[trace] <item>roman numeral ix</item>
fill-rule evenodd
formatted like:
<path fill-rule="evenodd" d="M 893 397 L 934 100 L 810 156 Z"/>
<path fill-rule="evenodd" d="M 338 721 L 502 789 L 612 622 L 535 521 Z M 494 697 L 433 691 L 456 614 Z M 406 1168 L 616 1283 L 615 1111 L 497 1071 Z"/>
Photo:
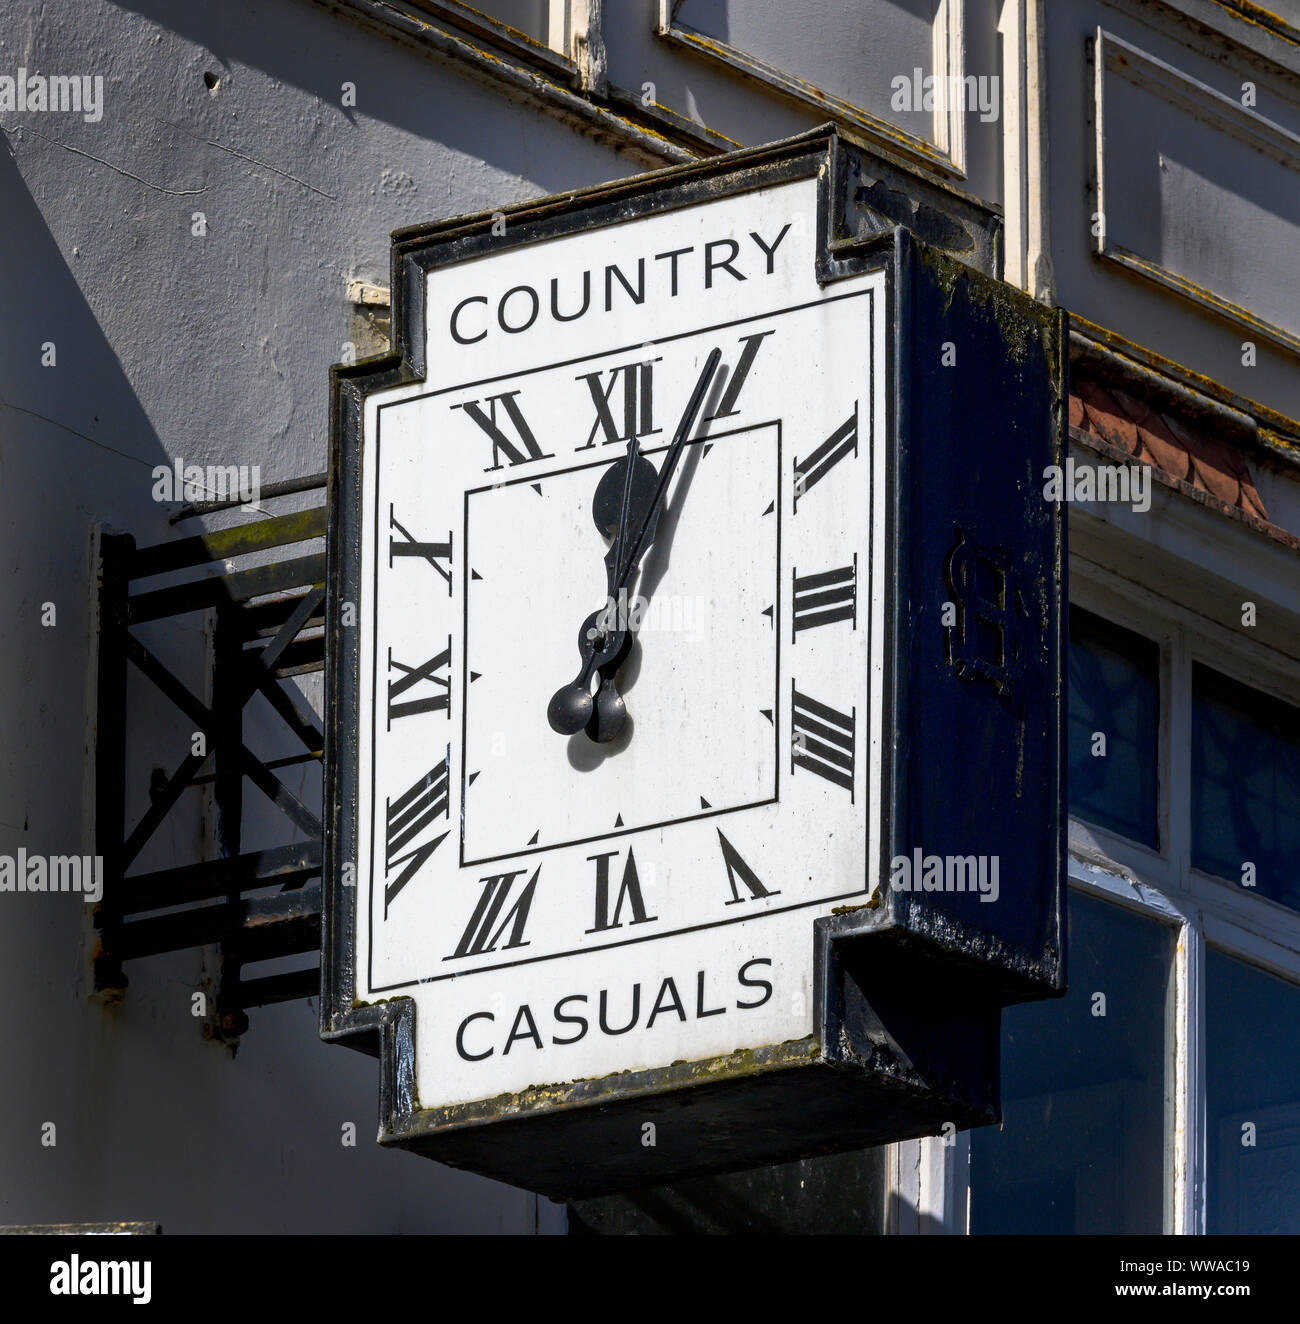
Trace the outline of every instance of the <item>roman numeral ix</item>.
<path fill-rule="evenodd" d="M 806 768 L 829 781 L 848 790 L 852 800 L 854 787 L 856 708 L 846 715 L 799 692 L 792 680 L 792 775 L 796 767 Z"/>
<path fill-rule="evenodd" d="M 449 817 L 449 745 L 443 760 L 395 800 L 386 799 L 384 916 L 387 920 L 391 903 L 447 836 L 446 830 L 410 850 L 405 849 L 437 819 Z M 388 876 L 399 866 L 402 870 L 394 879 Z"/>
<path fill-rule="evenodd" d="M 395 659 L 390 648 L 388 652 L 388 665 L 390 676 L 388 683 L 388 729 L 394 719 L 441 710 L 450 718 L 450 675 L 451 639 L 448 635 L 447 647 L 419 666 L 410 666 Z M 400 699 L 422 681 L 433 687 L 433 693 L 423 693 L 412 698 Z M 394 671 L 400 673 L 396 679 L 391 676 Z M 448 674 L 439 675 L 445 668 Z"/>
<path fill-rule="evenodd" d="M 793 634 L 796 638 L 800 631 L 819 627 L 846 620 L 852 621 L 856 630 L 856 580 L 857 558 L 855 554 L 851 565 L 817 574 L 799 576 L 796 571 L 793 576 Z"/>

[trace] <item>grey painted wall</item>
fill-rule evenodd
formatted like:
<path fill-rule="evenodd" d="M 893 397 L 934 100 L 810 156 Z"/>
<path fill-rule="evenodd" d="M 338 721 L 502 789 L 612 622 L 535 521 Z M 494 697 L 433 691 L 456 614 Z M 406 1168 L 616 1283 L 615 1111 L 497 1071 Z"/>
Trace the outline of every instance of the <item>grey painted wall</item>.
<path fill-rule="evenodd" d="M 151 499 L 151 467 L 178 455 L 193 463 L 261 464 L 263 484 L 325 468 L 328 368 L 354 333 L 347 278 L 386 281 L 391 229 L 590 183 L 645 167 L 303 0 L 29 4 L 0 2 L 0 73 L 102 74 L 106 106 L 96 124 L 71 114 L 0 112 L 0 620 L 0 669 L 7 698 L 0 705 L 0 853 L 88 851 L 91 804 L 84 777 L 91 664 L 89 542 L 96 521 L 131 531 L 142 545 L 169 535 L 165 510 Z M 374 1145 L 378 1075 L 371 1059 L 318 1042 L 315 1007 L 301 1002 L 253 1012 L 253 1027 L 237 1054 L 201 1038 L 189 1001 L 200 974 L 199 952 L 128 964 L 131 985 L 119 1007 L 90 1000 L 90 936 L 76 895 L 0 895 L 0 999 L 8 1009 L 0 1036 L 0 1222 L 158 1218 L 168 1230 L 528 1231 L 538 1217 L 532 1197 Z M 150 765 L 178 763 L 184 724 L 159 705 L 133 713 L 133 813 L 141 810 Z M 195 856 L 201 824 L 192 810 L 147 859 L 156 868 Z M 190 618 L 186 629 L 156 632 L 165 657 L 197 663 L 201 645 Z M 339 105 L 343 82 L 356 83 L 356 109 Z M 339 1143 L 346 1120 L 357 1122 L 357 1147 Z M 207 237 L 191 235 L 193 212 L 206 214 Z M 41 603 L 57 606 L 55 627 L 41 626 Z M 57 1124 L 55 1147 L 41 1146 L 43 1122 Z M 43 343 L 54 342 L 56 366 L 41 367 Z"/>

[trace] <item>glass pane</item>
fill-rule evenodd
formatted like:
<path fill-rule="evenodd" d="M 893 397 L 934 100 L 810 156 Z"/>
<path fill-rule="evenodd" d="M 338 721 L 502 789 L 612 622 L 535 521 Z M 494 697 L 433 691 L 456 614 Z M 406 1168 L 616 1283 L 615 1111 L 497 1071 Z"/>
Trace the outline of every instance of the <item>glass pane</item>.
<path fill-rule="evenodd" d="M 1069 899 L 1069 992 L 1065 998 L 1007 1008 L 1002 1018 L 1002 1126 L 971 1131 L 971 1231 L 978 1233 L 1159 1233 L 1165 1228 L 1166 1142 L 1172 1036 L 1166 1032 L 1172 1012 L 1174 929 L 1072 890 Z"/>
<path fill-rule="evenodd" d="M 1153 642 L 1072 605 L 1070 611 L 1069 688 L 1068 694 L 1069 812 L 1156 849 L 1158 845 L 1157 810 L 1158 712 L 1158 646 Z"/>
<path fill-rule="evenodd" d="M 1300 710 L 1198 665 L 1193 678 L 1193 753 L 1192 786 L 1193 865 L 1240 885 L 1245 881 L 1258 894 L 1300 911 Z"/>
<path fill-rule="evenodd" d="M 1207 1230 L 1212 1233 L 1300 1233 L 1300 988 L 1210 948 L 1207 958 Z"/>

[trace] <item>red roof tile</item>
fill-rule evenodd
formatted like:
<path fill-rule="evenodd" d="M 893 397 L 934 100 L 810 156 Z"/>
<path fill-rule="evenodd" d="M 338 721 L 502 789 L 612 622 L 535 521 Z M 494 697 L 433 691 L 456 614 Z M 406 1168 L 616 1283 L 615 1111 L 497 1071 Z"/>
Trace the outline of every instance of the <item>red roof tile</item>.
<path fill-rule="evenodd" d="M 1072 380 L 1069 412 L 1071 426 L 1123 450 L 1167 474 L 1263 520 L 1269 519 L 1245 456 L 1231 444 L 1191 426 L 1183 420 L 1119 388 L 1106 386 L 1086 376 Z"/>

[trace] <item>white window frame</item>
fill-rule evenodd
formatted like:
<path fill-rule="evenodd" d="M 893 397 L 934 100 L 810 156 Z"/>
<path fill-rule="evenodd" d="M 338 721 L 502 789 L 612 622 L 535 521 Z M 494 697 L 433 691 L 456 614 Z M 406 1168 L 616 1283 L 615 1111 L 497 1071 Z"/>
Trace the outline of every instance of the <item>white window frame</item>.
<path fill-rule="evenodd" d="M 1176 929 L 1172 1042 L 1173 1066 L 1167 1084 L 1172 1116 L 1167 1118 L 1164 1187 L 1164 1230 L 1184 1235 L 1206 1232 L 1207 1121 L 1206 1117 L 1205 970 L 1208 947 L 1300 986 L 1300 913 L 1191 867 L 1192 667 L 1198 661 L 1263 693 L 1300 707 L 1300 633 L 1294 635 L 1293 652 L 1254 641 L 1246 628 L 1233 629 L 1076 553 L 1071 557 L 1071 603 L 1148 638 L 1159 647 L 1158 847 L 1155 851 L 1098 826 L 1069 817 L 1069 886 Z M 901 1233 L 967 1233 L 971 1227 L 970 1143 L 964 1134 L 954 1146 L 936 1136 L 891 1146 L 888 1231 Z M 1238 555 L 1215 568 L 1245 581 L 1253 577 Z M 1242 597 L 1259 598 L 1244 588 Z"/>
<path fill-rule="evenodd" d="M 670 44 L 739 73 L 797 103 L 820 112 L 859 131 L 874 144 L 916 160 L 950 180 L 965 180 L 967 172 L 965 106 L 952 97 L 934 111 L 930 136 L 924 139 L 848 100 L 825 92 L 792 71 L 771 64 L 722 40 L 703 35 L 676 20 L 682 0 L 659 0 L 656 34 Z M 946 88 L 965 75 L 965 0 L 936 0 L 935 18 L 931 29 L 932 73 L 945 79 Z"/>

